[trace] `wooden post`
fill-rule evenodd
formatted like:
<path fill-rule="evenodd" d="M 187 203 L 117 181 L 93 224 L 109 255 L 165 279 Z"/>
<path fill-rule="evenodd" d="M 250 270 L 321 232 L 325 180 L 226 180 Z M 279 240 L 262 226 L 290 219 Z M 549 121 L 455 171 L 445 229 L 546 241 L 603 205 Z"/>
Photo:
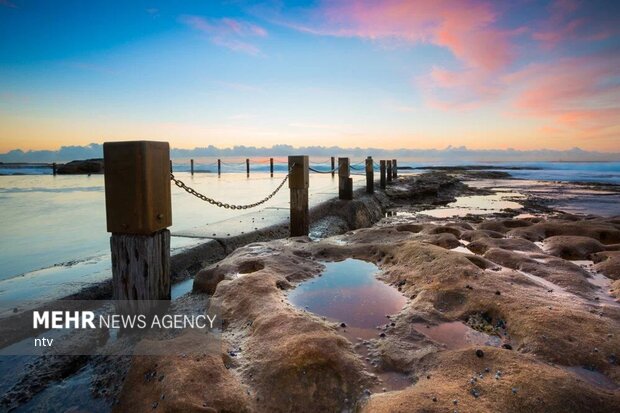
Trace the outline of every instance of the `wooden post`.
<path fill-rule="evenodd" d="M 395 180 L 398 176 L 397 167 L 397 160 L 395 159 L 392 160 L 392 165 L 393 177 Z"/>
<path fill-rule="evenodd" d="M 288 156 L 288 166 L 291 171 L 289 177 L 290 199 L 290 237 L 309 235 L 309 206 L 308 198 L 309 176 L 309 156 Z"/>
<path fill-rule="evenodd" d="M 217 162 L 217 169 L 218 177 L 222 176 L 221 175 L 221 159 L 218 159 Z"/>
<path fill-rule="evenodd" d="M 350 178 L 350 173 L 349 158 L 338 158 L 339 172 L 338 170 L 339 180 L 339 199 L 346 200 L 353 200 L 352 189 L 352 178 Z"/>
<path fill-rule="evenodd" d="M 172 161 L 171 159 L 169 163 L 170 173 L 173 173 L 173 166 Z M 105 156 L 104 158 L 104 165 L 105 163 Z"/>
<path fill-rule="evenodd" d="M 192 159 L 191 158 L 190 163 L 191 175 L 194 175 L 194 160 Z"/>
<path fill-rule="evenodd" d="M 52 168 L 53 176 L 56 176 L 57 174 L 57 165 L 55 162 L 52 164 Z"/>
<path fill-rule="evenodd" d="M 367 187 L 366 192 L 370 194 L 374 193 L 374 172 L 373 161 L 372 157 L 368 156 L 366 160 L 365 166 L 366 176 L 366 185 Z"/>
<path fill-rule="evenodd" d="M 273 158 L 270 158 L 270 176 L 273 177 L 274 171 L 274 165 Z"/>
<path fill-rule="evenodd" d="M 391 160 L 387 160 L 386 162 L 387 166 L 387 175 L 386 173 L 387 182 L 391 182 L 392 180 L 392 162 Z"/>
<path fill-rule="evenodd" d="M 113 300 L 129 300 L 119 303 L 119 311 L 135 313 L 149 311 L 152 305 L 148 300 L 170 300 L 171 295 L 170 268 L 170 231 L 166 228 L 172 225 L 169 143 L 165 142 L 141 141 L 104 143 L 106 218 L 108 232 L 112 233 L 110 241 L 112 266 Z"/>
<path fill-rule="evenodd" d="M 331 172 L 332 170 L 331 174 L 333 178 L 335 175 L 335 157 L 331 157 Z"/>
<path fill-rule="evenodd" d="M 385 189 L 386 187 L 386 161 L 384 160 L 380 160 L 380 187 L 381 189 Z"/>
<path fill-rule="evenodd" d="M 250 173 L 250 162 L 249 158 L 246 158 L 246 176 L 249 177 Z"/>

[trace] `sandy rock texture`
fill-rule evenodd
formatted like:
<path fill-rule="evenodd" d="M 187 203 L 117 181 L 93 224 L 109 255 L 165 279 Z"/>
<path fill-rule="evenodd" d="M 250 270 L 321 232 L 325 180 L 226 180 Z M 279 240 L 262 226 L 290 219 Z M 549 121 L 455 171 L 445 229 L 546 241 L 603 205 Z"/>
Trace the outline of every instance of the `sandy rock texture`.
<path fill-rule="evenodd" d="M 212 304 L 220 307 L 224 323 L 222 356 L 194 360 L 173 358 L 134 360 L 119 406 L 130 406 L 135 410 L 150 409 L 155 400 L 166 392 L 166 411 L 242 411 L 277 412 L 355 411 L 374 412 L 448 411 L 505 412 L 613 412 L 620 403 L 620 310 L 616 244 L 620 235 L 619 221 L 561 216 L 549 219 L 488 219 L 478 224 L 462 221 L 393 223 L 387 218 L 375 226 L 313 242 L 306 237 L 252 244 L 238 249 L 222 261 L 201 271 L 195 278 L 194 291 L 212 294 Z M 342 260 L 352 258 L 374 263 L 382 270 L 377 277 L 407 296 L 406 304 L 362 344 L 347 336 L 337 320 L 328 320 L 292 305 L 286 295 L 299 283 L 320 275 L 325 262 Z M 456 325 L 496 339 L 486 344 L 467 342 L 467 338 L 442 340 L 425 332 L 445 325 Z M 164 384 L 146 385 L 140 382 L 149 369 L 165 373 Z M 397 376 L 409 385 L 392 386 L 386 375 Z M 588 268 L 570 260 L 594 261 Z M 212 385 L 217 379 L 227 386 Z"/>

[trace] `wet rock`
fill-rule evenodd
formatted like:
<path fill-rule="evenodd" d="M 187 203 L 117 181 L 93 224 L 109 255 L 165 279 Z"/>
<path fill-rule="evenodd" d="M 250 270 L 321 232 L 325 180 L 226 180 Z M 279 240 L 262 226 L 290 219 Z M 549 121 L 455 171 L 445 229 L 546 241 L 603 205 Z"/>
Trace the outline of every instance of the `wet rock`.
<path fill-rule="evenodd" d="M 595 239 L 583 236 L 553 236 L 546 239 L 544 245 L 544 249 L 546 253 L 568 260 L 585 260 L 590 258 L 591 254 L 603 251 L 607 249 L 605 245 Z"/>
<path fill-rule="evenodd" d="M 104 172 L 104 164 L 103 159 L 89 159 L 85 160 L 75 160 L 57 167 L 57 174 L 63 175 L 64 174 L 100 174 Z"/>
<path fill-rule="evenodd" d="M 508 236 L 518 237 L 534 241 L 541 241 L 549 237 L 562 235 L 569 236 L 582 236 L 592 238 L 599 241 L 603 244 L 613 244 L 620 243 L 620 231 L 612 224 L 602 221 L 594 222 L 590 220 L 574 221 L 562 220 L 558 219 L 537 223 L 526 228 L 517 228 L 508 232 Z"/>
<path fill-rule="evenodd" d="M 468 244 L 466 248 L 477 254 L 483 254 L 490 249 L 495 248 L 512 251 L 517 251 L 539 253 L 544 252 L 537 245 L 530 241 L 518 238 L 482 238 Z"/>
<path fill-rule="evenodd" d="M 205 349 L 204 336 L 189 332 L 174 339 L 150 344 L 162 354 L 166 354 L 166 347 L 183 348 L 187 352 L 199 354 L 206 352 L 204 356 L 198 359 L 191 357 L 147 356 L 137 356 L 133 358 L 131 366 L 120 394 L 118 403 L 113 408 L 113 412 L 142 411 L 151 410 L 158 407 L 159 403 L 152 400 L 164 400 L 162 397 L 165 393 L 165 403 L 161 407 L 168 411 L 201 411 L 205 407 L 219 411 L 230 411 L 247 412 L 254 411 L 254 405 L 237 376 L 225 367 L 222 358 L 214 351 Z M 165 375 L 166 381 L 152 380 L 145 383 L 143 371 Z M 205 400 L 204 383 L 209 383 L 209 389 Z"/>
<path fill-rule="evenodd" d="M 616 280 L 620 279 L 620 251 L 605 251 L 592 254 L 591 259 L 595 262 L 594 268 L 596 271 L 601 273 L 611 279 Z"/>
<path fill-rule="evenodd" d="M 479 349 L 477 349 L 475 353 L 476 353 L 476 356 L 480 358 L 484 357 L 484 353 L 483 350 Z"/>

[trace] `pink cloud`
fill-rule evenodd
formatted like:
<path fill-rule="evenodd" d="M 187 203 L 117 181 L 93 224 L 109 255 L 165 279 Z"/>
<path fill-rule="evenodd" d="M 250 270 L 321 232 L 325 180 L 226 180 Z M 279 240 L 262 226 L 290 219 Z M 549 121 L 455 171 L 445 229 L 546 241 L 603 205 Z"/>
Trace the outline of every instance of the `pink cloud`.
<path fill-rule="evenodd" d="M 620 58 L 616 56 L 593 55 L 575 58 L 566 58 L 553 63 L 532 64 L 518 72 L 508 75 L 504 78 L 506 85 L 515 91 L 514 100 L 514 107 L 520 114 L 551 121 L 549 127 L 569 129 L 575 132 L 581 132 L 582 136 L 604 136 L 610 131 L 615 130 L 618 134 L 618 119 L 620 119 L 620 86 L 618 82 Z"/>
<path fill-rule="evenodd" d="M 423 89 L 425 95 L 434 106 L 450 108 L 472 106 L 473 101 L 480 97 L 478 91 L 489 97 L 496 90 L 492 80 L 513 61 L 516 51 L 510 39 L 521 32 L 501 29 L 496 26 L 498 15 L 493 3 L 480 0 L 445 0 L 427 1 L 393 0 L 378 1 L 372 0 L 338 0 L 322 2 L 319 8 L 312 11 L 303 22 L 278 22 L 301 31 L 318 35 L 345 37 L 357 37 L 386 44 L 431 44 L 448 49 L 461 65 L 459 70 L 438 68 L 428 75 L 416 81 L 416 87 Z M 451 88 L 456 93 L 445 93 Z"/>
<path fill-rule="evenodd" d="M 189 27 L 195 30 L 206 34 L 212 43 L 229 49 L 235 51 L 258 56 L 261 52 L 259 48 L 247 40 L 248 39 L 267 36 L 267 31 L 261 27 L 251 23 L 229 18 L 215 19 L 211 19 L 198 16 L 181 16 L 180 21 Z"/>
<path fill-rule="evenodd" d="M 497 15 L 489 3 L 472 0 L 453 1 L 443 0 L 424 2 L 413 2 L 409 0 L 389 0 L 381 1 L 365 0 L 359 1 L 342 0 L 325 2 L 317 12 L 309 25 L 295 25 L 298 29 L 317 34 L 350 37 L 359 37 L 372 40 L 391 39 L 412 43 L 431 43 L 447 48 L 458 58 L 471 67 L 494 70 L 507 64 L 512 57 L 511 48 L 505 33 L 493 27 Z M 325 23 L 315 23 L 321 20 Z"/>
<path fill-rule="evenodd" d="M 272 22 L 314 35 L 361 38 L 382 45 L 396 46 L 430 44 L 448 49 L 458 62 L 449 67 L 434 65 L 426 74 L 413 78 L 413 85 L 431 107 L 446 110 L 468 110 L 492 103 L 506 108 L 511 114 L 542 119 L 545 131 L 580 133 L 585 137 L 607 137 L 620 132 L 617 120 L 620 114 L 619 58 L 611 57 L 615 54 L 570 58 L 571 50 L 565 47 L 555 57 L 531 48 L 530 38 L 547 48 L 570 44 L 571 41 L 595 42 L 618 33 L 617 17 L 605 15 L 604 11 L 576 0 L 556 0 L 536 17 L 523 22 L 520 26 L 509 28 L 500 25 L 501 13 L 512 9 L 497 2 L 481 0 L 445 0 L 425 1 L 403 0 L 334 0 L 321 2 L 318 7 L 297 15 L 297 19 L 271 18 Z M 601 24 L 593 24 L 592 19 L 598 19 Z M 535 63 L 537 59 L 545 59 L 544 63 Z"/>

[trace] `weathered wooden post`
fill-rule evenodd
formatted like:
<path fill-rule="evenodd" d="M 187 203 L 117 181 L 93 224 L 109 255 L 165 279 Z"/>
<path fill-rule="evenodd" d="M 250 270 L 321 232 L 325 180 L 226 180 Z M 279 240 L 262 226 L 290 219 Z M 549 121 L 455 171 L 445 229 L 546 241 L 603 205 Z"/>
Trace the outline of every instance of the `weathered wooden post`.
<path fill-rule="evenodd" d="M 339 199 L 346 200 L 353 200 L 352 187 L 352 178 L 350 178 L 350 171 L 349 158 L 340 158 L 339 156 L 338 161 L 339 169 L 338 173 L 339 177 Z"/>
<path fill-rule="evenodd" d="M 52 164 L 52 168 L 53 176 L 56 176 L 57 174 L 57 165 L 55 162 Z"/>
<path fill-rule="evenodd" d="M 270 158 L 270 176 L 273 177 L 274 171 L 274 163 L 273 158 Z"/>
<path fill-rule="evenodd" d="M 173 165 L 172 160 L 170 160 L 169 165 L 170 173 L 173 173 Z M 105 155 L 104 157 L 104 165 L 105 163 Z"/>
<path fill-rule="evenodd" d="M 250 173 L 250 162 L 249 158 L 246 158 L 246 176 L 249 177 Z"/>
<path fill-rule="evenodd" d="M 221 159 L 218 159 L 217 162 L 217 169 L 218 177 L 222 176 L 221 175 Z"/>
<path fill-rule="evenodd" d="M 392 164 L 391 160 L 387 160 L 386 162 L 387 166 L 387 175 L 386 173 L 387 182 L 391 182 L 392 180 Z"/>
<path fill-rule="evenodd" d="M 289 180 L 290 196 L 290 237 L 309 235 L 309 203 L 308 199 L 309 177 L 309 156 L 288 156 L 288 164 L 290 172 Z"/>
<path fill-rule="evenodd" d="M 393 179 L 396 179 L 398 177 L 397 166 L 397 161 L 398 160 L 394 159 L 392 161 L 392 167 Z"/>
<path fill-rule="evenodd" d="M 331 174 L 333 178 L 335 175 L 335 157 L 331 157 L 331 172 L 332 170 Z"/>
<path fill-rule="evenodd" d="M 171 286 L 169 269 L 170 263 L 170 231 L 166 228 L 172 225 L 169 143 L 165 142 L 141 141 L 104 143 L 106 217 L 107 221 L 107 231 L 112 234 L 110 239 L 112 266 L 113 300 L 124 300 L 119 311 L 134 312 L 150 311 L 152 304 L 145 300 L 171 300 Z"/>
<path fill-rule="evenodd" d="M 374 193 L 374 172 L 373 161 L 372 157 L 368 156 L 365 162 L 366 180 L 366 192 L 370 194 Z"/>
<path fill-rule="evenodd" d="M 191 158 L 190 163 L 191 175 L 194 175 L 194 160 L 192 159 Z"/>
<path fill-rule="evenodd" d="M 380 160 L 380 187 L 381 189 L 385 189 L 386 187 L 386 161 L 384 160 Z"/>

